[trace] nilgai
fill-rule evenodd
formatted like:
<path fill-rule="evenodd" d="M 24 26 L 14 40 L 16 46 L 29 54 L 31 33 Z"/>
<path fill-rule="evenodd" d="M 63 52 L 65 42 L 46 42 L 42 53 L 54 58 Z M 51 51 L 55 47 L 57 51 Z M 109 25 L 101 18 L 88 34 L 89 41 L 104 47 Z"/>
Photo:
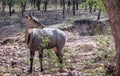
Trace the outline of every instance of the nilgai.
<path fill-rule="evenodd" d="M 35 51 L 38 51 L 39 53 L 39 57 L 41 73 L 43 71 L 42 62 L 43 55 L 43 51 L 45 48 L 49 49 L 56 48 L 55 53 L 58 58 L 60 64 L 62 65 L 63 63 L 63 54 L 62 50 L 64 46 L 66 41 L 66 37 L 65 33 L 61 30 L 56 28 L 49 28 L 47 27 L 43 24 L 39 22 L 37 18 L 35 18 L 32 14 L 28 13 L 30 14 L 26 16 L 27 18 L 27 22 L 25 32 L 25 40 L 27 44 L 30 51 L 30 67 L 29 72 L 32 73 L 33 62 Z M 44 42 L 44 39 L 47 37 L 49 40 L 48 44 L 47 46 L 43 46 Z M 61 72 L 63 71 L 63 67 L 59 67 L 59 71 Z"/>

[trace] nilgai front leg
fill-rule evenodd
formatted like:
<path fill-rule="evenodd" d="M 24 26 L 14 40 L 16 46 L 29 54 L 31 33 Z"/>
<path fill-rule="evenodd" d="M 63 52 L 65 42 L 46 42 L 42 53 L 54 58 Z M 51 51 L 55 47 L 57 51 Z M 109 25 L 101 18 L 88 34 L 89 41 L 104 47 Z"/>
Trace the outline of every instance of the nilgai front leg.
<path fill-rule="evenodd" d="M 29 73 L 32 73 L 32 68 L 33 70 L 32 66 L 33 68 L 33 63 L 35 51 L 31 50 L 30 51 L 30 66 Z"/>

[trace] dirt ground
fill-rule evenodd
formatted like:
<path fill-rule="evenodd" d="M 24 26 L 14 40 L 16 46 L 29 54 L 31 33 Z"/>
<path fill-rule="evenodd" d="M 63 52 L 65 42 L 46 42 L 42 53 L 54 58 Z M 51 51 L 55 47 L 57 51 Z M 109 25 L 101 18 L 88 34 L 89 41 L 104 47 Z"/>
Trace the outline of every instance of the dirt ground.
<path fill-rule="evenodd" d="M 22 72 L 27 72 L 27 71 L 29 67 L 28 63 L 26 66 L 25 61 L 29 62 L 29 50 L 26 45 L 24 39 L 24 32 L 20 32 L 23 31 L 18 25 L 9 25 L 11 26 L 7 26 L 0 28 L 0 32 L 2 32 L 2 34 L 0 36 L 1 39 L 0 40 L 1 44 L 0 49 L 0 61 L 1 59 L 0 66 L 1 70 L 5 73 L 7 73 L 11 71 L 10 68 L 11 70 L 11 63 L 12 61 L 16 61 L 17 63 L 17 68 L 20 68 L 18 69 L 24 71 Z M 74 36 L 72 33 L 66 32 L 67 36 L 67 41 L 65 46 L 64 49 L 68 49 L 66 53 L 63 55 L 67 55 L 64 57 L 71 57 L 66 59 L 68 60 L 65 62 L 69 62 L 68 64 L 72 64 L 73 63 L 78 64 L 76 65 L 80 67 L 72 66 L 77 69 L 74 69 L 79 72 L 79 70 L 83 68 L 82 66 L 84 58 L 85 59 L 89 59 L 86 57 L 92 57 L 92 54 L 94 54 L 93 48 L 94 49 L 96 45 L 94 41 L 94 38 L 96 37 L 84 36 L 86 37 Z M 39 65 L 37 64 L 38 66 L 36 67 L 35 65 L 35 70 L 39 69 Z M 36 57 L 35 60 L 37 57 L 36 55 Z M 67 63 L 65 64 L 67 65 Z"/>
<path fill-rule="evenodd" d="M 89 71 L 93 68 L 100 69 L 102 70 L 104 68 L 99 68 L 97 67 L 104 65 L 100 63 L 94 63 L 94 64 L 89 66 L 89 61 L 94 59 L 95 58 L 95 54 L 97 50 L 96 49 L 96 44 L 95 39 L 99 36 L 81 36 L 75 35 L 69 32 L 65 31 L 65 32 L 67 36 L 67 41 L 65 45 L 63 50 L 64 52 L 64 66 L 65 72 L 63 73 L 59 73 L 58 71 L 58 67 L 54 66 L 56 65 L 55 63 L 51 63 L 51 65 L 52 69 L 48 69 L 51 67 L 48 65 L 48 61 L 50 61 L 45 57 L 43 61 L 45 70 L 45 75 L 40 72 L 39 65 L 38 56 L 37 51 L 34 60 L 33 72 L 32 76 L 68 76 L 94 76 L 94 75 L 88 73 L 87 74 L 85 70 L 88 69 L 87 71 Z M 10 76 L 14 75 L 21 76 L 26 76 L 28 75 L 27 71 L 29 68 L 29 50 L 26 45 L 25 43 L 24 28 L 20 24 L 14 23 L 16 24 L 8 24 L 10 25 L 0 27 L 0 76 Z M 101 76 L 103 75 L 101 74 L 95 74 L 95 76 Z M 15 63 L 13 66 L 12 63 Z M 25 22 L 23 19 L 23 23 Z M 85 66 L 88 65 L 87 67 Z M 43 21 L 45 21 L 44 19 Z M 51 20 L 50 22 L 52 22 Z M 30 74 L 29 76 L 31 76 Z M 50 71 L 52 72 L 49 72 Z"/>

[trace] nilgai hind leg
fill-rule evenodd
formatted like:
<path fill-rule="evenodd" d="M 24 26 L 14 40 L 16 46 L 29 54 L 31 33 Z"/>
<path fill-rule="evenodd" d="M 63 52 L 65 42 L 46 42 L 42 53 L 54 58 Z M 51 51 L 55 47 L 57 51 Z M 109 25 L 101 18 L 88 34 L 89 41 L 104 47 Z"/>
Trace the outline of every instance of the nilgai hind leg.
<path fill-rule="evenodd" d="M 39 53 L 39 59 L 41 72 L 45 71 L 43 69 L 42 63 L 43 55 L 43 50 L 40 50 Z"/>

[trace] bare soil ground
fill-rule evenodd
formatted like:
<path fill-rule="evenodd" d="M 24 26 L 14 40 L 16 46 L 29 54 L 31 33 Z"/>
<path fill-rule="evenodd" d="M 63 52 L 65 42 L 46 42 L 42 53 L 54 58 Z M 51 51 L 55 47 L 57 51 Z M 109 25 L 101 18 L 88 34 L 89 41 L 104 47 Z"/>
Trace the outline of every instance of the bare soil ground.
<path fill-rule="evenodd" d="M 95 39 L 98 38 L 99 36 L 77 36 L 77 35 L 74 35 L 71 33 L 70 32 L 66 32 L 68 39 L 66 43 L 66 44 L 63 50 L 64 50 L 64 69 L 65 69 L 65 72 L 64 73 L 60 73 L 58 72 L 58 67 L 56 67 L 57 64 L 53 62 L 53 63 L 51 63 L 51 65 L 49 66 L 48 61 L 49 61 L 49 59 L 46 59 L 46 56 L 45 55 L 43 60 L 44 66 L 43 66 L 45 70 L 45 75 L 41 73 L 39 67 L 38 55 L 36 51 L 36 55 L 34 59 L 36 59 L 34 60 L 34 68 L 33 68 L 33 73 L 32 76 L 103 76 L 104 68 L 100 66 L 103 66 L 103 63 L 102 62 L 95 62 L 94 64 L 93 62 L 90 62 L 95 59 L 96 51 L 98 50 L 96 48 L 97 45 L 96 44 Z M 23 23 L 20 24 L 19 21 L 15 21 L 16 23 L 13 22 L 14 24 L 10 24 L 5 26 L 0 25 L 3 27 L 0 27 L 0 76 L 4 75 L 3 76 L 12 76 L 12 75 L 28 76 L 27 70 L 29 69 L 29 58 L 30 56 L 29 56 L 29 49 L 27 47 L 25 43 L 25 39 L 24 39 L 25 37 L 24 37 L 24 27 L 22 27 L 24 24 L 25 20 L 23 19 Z M 52 24 L 55 24 L 55 25 L 59 23 L 56 23 L 56 24 L 54 22 L 52 23 L 52 21 L 54 21 L 57 22 L 57 19 L 56 18 L 55 19 L 53 17 L 51 17 L 51 15 L 46 17 L 51 17 L 52 19 L 48 19 L 48 20 L 51 20 L 51 21 L 48 21 L 49 23 L 46 23 L 46 25 L 50 24 L 50 22 L 51 22 L 51 26 Z M 14 17 L 15 19 L 20 19 L 18 17 L 15 16 L 15 17 Z M 44 21 L 46 21 L 47 19 L 45 16 L 46 20 L 44 18 L 43 23 L 45 23 Z M 93 69 L 97 70 L 95 71 L 96 73 L 95 74 Z M 58 16 L 55 15 L 54 17 L 58 17 L 59 18 Z M 96 72 L 99 71 L 99 68 L 101 71 L 100 72 Z M 41 15 L 41 14 L 37 14 L 37 15 Z M 14 65 L 11 64 L 14 63 Z M 58 12 L 57 10 L 56 12 Z M 62 21 L 61 23 L 63 23 Z M 52 67 L 52 69 L 50 69 Z M 51 71 L 50 73 L 49 71 Z M 31 76 L 30 74 L 29 76 Z M 45 15 L 46 16 L 47 14 Z M 41 17 L 42 18 L 43 16 Z M 94 73 L 94 75 L 93 74 Z"/>
<path fill-rule="evenodd" d="M 23 72 L 26 73 L 29 67 L 30 66 L 26 63 L 29 62 L 29 50 L 26 46 L 24 39 L 24 32 L 19 32 L 22 31 L 20 27 L 16 25 L 17 26 L 9 25 L 11 26 L 7 26 L 0 28 L 0 30 L 2 33 L 0 36 L 0 38 L 2 38 L 0 41 L 1 41 L 0 52 L 1 52 L 0 54 L 0 58 L 1 62 L 0 63 L 1 67 L 0 65 L 1 70 L 5 73 L 10 73 L 12 70 L 13 69 L 11 65 L 12 61 L 16 61 L 17 63 L 17 67 L 19 72 Z M 65 66 L 68 67 L 70 67 L 71 64 L 79 74 L 79 70 L 82 69 L 83 69 L 83 60 L 91 58 L 95 51 L 92 49 L 95 49 L 95 45 L 96 46 L 94 41 L 94 37 L 90 37 L 86 36 L 85 37 L 75 36 L 71 34 L 73 33 L 66 32 L 67 34 L 68 40 L 64 48 L 64 49 L 66 52 L 65 51 L 64 56 L 66 59 L 65 63 L 66 62 Z M 38 62 L 40 61 L 37 61 L 33 63 L 35 64 L 34 68 L 35 66 L 34 73 L 35 71 L 39 72 L 39 64 Z M 35 59 L 39 58 L 36 55 Z M 75 65 L 77 66 L 74 66 Z"/>

